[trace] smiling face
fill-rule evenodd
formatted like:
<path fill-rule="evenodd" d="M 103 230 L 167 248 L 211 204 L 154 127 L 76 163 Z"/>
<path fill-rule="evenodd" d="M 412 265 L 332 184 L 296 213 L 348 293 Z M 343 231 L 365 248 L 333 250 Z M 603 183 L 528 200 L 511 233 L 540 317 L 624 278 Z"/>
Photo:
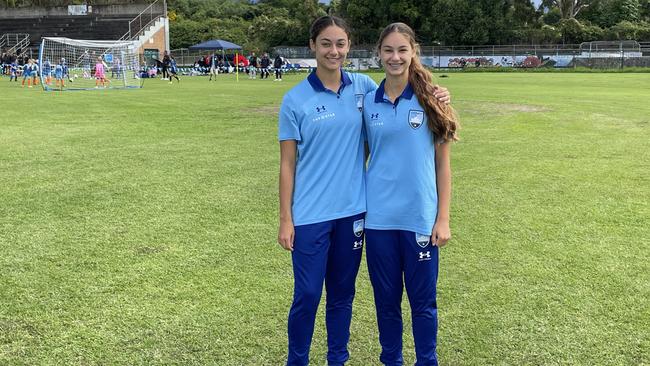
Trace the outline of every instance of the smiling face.
<path fill-rule="evenodd" d="M 409 68 L 415 54 L 415 50 L 409 40 L 404 34 L 397 32 L 390 32 L 382 41 L 379 48 L 379 55 L 385 70 L 387 76 L 398 77 L 407 77 Z"/>
<path fill-rule="evenodd" d="M 331 25 L 321 31 L 318 35 L 315 40 L 310 40 L 310 48 L 315 54 L 317 62 L 317 67 L 330 71 L 334 71 L 339 69 L 342 67 L 350 48 L 350 42 L 345 30 L 335 25 Z"/>

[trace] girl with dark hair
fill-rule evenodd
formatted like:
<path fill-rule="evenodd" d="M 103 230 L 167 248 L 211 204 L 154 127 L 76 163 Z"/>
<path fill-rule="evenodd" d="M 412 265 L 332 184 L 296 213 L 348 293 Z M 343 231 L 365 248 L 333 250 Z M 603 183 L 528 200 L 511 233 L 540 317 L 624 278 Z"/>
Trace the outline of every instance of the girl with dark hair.
<path fill-rule="evenodd" d="M 376 83 L 366 75 L 345 72 L 342 67 L 350 48 L 350 30 L 342 19 L 332 16 L 323 16 L 312 24 L 310 34 L 310 47 L 317 60 L 317 68 L 284 96 L 279 114 L 280 168 L 279 197 L 280 201 L 280 218 L 278 242 L 284 249 L 291 251 L 294 276 L 294 293 L 288 321 L 288 365 L 307 365 L 316 314 L 324 282 L 326 291 L 326 322 L 328 342 L 327 360 L 329 365 L 342 365 L 349 359 L 348 344 L 356 277 L 360 263 L 363 244 L 364 215 L 366 208 L 364 165 L 365 158 L 362 113 L 364 95 L 377 87 Z M 445 88 L 435 92 L 442 100 L 450 99 Z"/>
<path fill-rule="evenodd" d="M 273 64 L 273 65 L 275 72 L 275 77 L 274 81 L 282 81 L 282 66 L 285 64 L 282 58 L 278 53 L 275 58 Z"/>
<path fill-rule="evenodd" d="M 380 360 L 384 365 L 403 365 L 401 305 L 402 293 L 405 286 L 411 308 L 417 365 L 436 365 L 437 321 L 436 286 L 438 271 L 438 250 L 450 240 L 449 211 L 451 191 L 450 142 L 457 140 L 458 120 L 453 108 L 435 99 L 435 89 L 430 72 L 423 67 L 419 58 L 419 49 L 413 30 L 403 23 L 394 23 L 383 29 L 377 46 L 379 55 L 385 70 L 385 78 L 376 91 L 367 94 L 364 101 L 364 120 L 370 153 L 367 175 L 366 251 L 368 268 L 373 288 L 379 329 L 379 338 L 382 349 Z"/>

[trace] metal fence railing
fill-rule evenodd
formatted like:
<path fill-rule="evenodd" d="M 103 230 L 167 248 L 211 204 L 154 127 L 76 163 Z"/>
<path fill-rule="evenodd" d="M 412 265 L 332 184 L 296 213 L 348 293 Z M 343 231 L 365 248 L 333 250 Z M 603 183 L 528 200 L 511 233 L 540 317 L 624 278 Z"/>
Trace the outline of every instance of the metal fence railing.
<path fill-rule="evenodd" d="M 641 67 L 650 67 L 650 57 L 650 42 L 640 43 L 636 41 L 588 42 L 580 44 L 536 45 L 506 45 L 454 46 L 428 45 L 421 46 L 421 56 L 423 63 L 430 67 L 443 68 L 488 67 L 574 67 L 578 66 L 604 68 L 634 66 Z M 373 45 L 354 47 L 347 56 L 352 66 L 358 69 L 380 67 L 380 63 Z M 275 47 L 272 53 L 281 55 L 289 59 L 313 59 L 313 55 L 308 47 Z"/>
<path fill-rule="evenodd" d="M 422 62 L 429 67 L 437 68 L 522 67 L 528 68 L 545 67 L 563 68 L 572 67 L 605 68 L 650 67 L 650 42 L 622 41 L 618 42 L 588 42 L 580 44 L 538 45 L 498 45 L 476 46 L 422 46 L 420 54 Z M 380 61 L 373 46 L 357 46 L 348 53 L 348 67 L 358 70 L 381 68 Z M 290 64 L 300 65 L 315 64 L 313 53 L 308 47 L 282 47 L 274 47 L 269 53 L 273 57 L 278 54 L 287 59 Z M 190 66 L 211 52 L 209 51 L 194 51 L 184 48 L 170 51 L 179 65 Z"/>
<path fill-rule="evenodd" d="M 166 17 L 167 7 L 166 0 L 155 0 L 141 12 L 129 22 L 128 31 L 118 40 L 132 40 L 140 36 L 149 26 L 162 17 Z"/>
<path fill-rule="evenodd" d="M 7 53 L 12 54 L 17 54 L 18 58 L 24 56 L 30 43 L 30 38 L 29 34 L 23 33 L 7 33 L 0 36 L 0 49 Z"/>

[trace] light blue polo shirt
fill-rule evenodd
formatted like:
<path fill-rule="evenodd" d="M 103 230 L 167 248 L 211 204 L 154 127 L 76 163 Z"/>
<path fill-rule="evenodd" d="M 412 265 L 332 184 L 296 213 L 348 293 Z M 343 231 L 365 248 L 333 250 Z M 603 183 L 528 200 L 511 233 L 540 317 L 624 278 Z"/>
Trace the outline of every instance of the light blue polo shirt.
<path fill-rule="evenodd" d="M 384 80 L 376 91 L 367 94 L 364 103 L 364 121 L 370 152 L 367 175 L 367 208 L 365 228 L 382 230 L 405 230 L 427 235 L 431 235 L 437 214 L 438 204 L 435 163 L 435 149 L 433 135 L 427 125 L 427 116 L 409 84 L 392 104 L 385 94 Z"/>
<path fill-rule="evenodd" d="M 362 118 L 363 99 L 368 92 L 376 89 L 377 85 L 368 75 L 342 72 L 342 81 L 338 93 L 326 89 L 314 71 L 284 96 L 279 115 L 279 140 L 297 140 L 297 156 L 292 207 L 294 226 L 316 223 L 346 217 L 365 212 L 366 208 L 365 201 L 364 141 L 362 134 L 363 123 Z"/>

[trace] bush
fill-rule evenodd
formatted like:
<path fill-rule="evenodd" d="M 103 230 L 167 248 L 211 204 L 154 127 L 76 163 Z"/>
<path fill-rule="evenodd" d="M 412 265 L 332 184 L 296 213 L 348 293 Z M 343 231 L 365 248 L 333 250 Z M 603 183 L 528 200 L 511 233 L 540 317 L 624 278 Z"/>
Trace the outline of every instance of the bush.
<path fill-rule="evenodd" d="M 573 18 L 569 19 L 564 19 L 560 22 L 559 26 L 564 42 L 569 43 L 579 43 L 597 40 L 601 40 L 603 38 L 604 32 L 600 27 L 593 25 L 586 25 Z"/>
<path fill-rule="evenodd" d="M 645 22 L 634 23 L 627 21 L 622 21 L 608 29 L 607 35 L 606 35 L 609 40 L 645 40 L 650 39 L 650 24 Z"/>

